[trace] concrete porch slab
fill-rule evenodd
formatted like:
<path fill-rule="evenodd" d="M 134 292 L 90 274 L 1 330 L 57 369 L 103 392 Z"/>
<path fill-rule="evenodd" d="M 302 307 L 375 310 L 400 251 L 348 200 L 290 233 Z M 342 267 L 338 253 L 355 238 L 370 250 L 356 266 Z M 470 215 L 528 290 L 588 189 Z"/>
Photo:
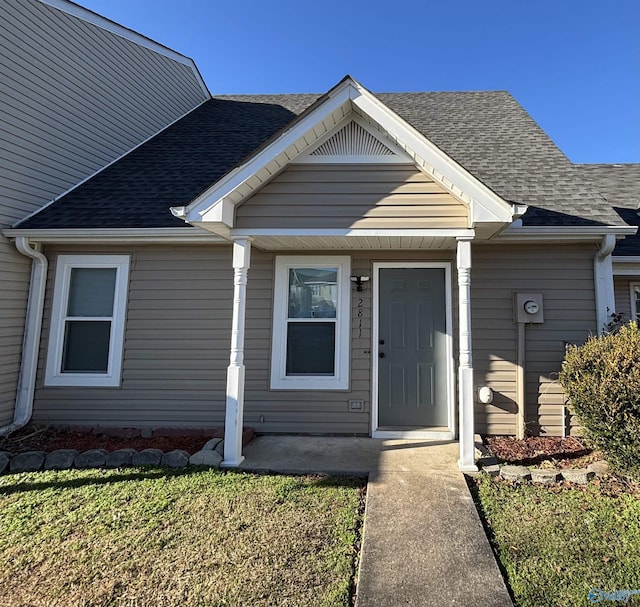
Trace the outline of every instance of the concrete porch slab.
<path fill-rule="evenodd" d="M 508 607 L 512 603 L 480 521 L 464 478 L 457 468 L 458 446 L 457 442 L 435 442 L 423 440 L 389 440 L 365 438 L 290 436 L 260 436 L 244 448 L 245 459 L 240 468 L 245 470 L 293 473 L 328 473 L 369 476 L 361 559 L 357 587 L 357 607 L 428 606 Z"/>

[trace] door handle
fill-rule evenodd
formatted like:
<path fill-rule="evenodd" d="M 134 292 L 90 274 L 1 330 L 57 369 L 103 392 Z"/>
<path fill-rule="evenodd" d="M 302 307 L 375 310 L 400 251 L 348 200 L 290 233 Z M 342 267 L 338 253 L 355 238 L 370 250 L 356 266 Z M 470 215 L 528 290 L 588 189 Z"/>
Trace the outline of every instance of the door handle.
<path fill-rule="evenodd" d="M 385 357 L 385 353 L 383 352 L 379 352 L 379 358 L 383 358 Z"/>
<path fill-rule="evenodd" d="M 385 344 L 385 340 L 384 339 L 380 339 L 379 341 L 379 345 L 383 345 Z"/>

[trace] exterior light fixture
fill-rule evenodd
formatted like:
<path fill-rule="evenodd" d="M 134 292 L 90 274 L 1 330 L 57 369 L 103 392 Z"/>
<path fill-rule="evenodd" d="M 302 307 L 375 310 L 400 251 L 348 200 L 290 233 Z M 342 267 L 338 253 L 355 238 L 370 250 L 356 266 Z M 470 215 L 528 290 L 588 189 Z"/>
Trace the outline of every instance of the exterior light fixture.
<path fill-rule="evenodd" d="M 370 280 L 370 276 L 351 276 L 350 279 L 355 285 L 356 286 L 356 290 L 360 292 L 363 291 L 363 285 Z"/>

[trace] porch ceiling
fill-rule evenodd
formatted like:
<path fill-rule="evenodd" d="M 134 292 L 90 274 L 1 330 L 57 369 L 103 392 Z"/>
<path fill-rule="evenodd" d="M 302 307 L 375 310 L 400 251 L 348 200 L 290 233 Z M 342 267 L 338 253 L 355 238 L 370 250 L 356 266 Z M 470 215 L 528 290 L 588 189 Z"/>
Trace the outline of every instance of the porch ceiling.
<path fill-rule="evenodd" d="M 456 238 L 452 236 L 343 236 L 316 235 L 311 236 L 258 235 L 253 237 L 253 246 L 263 250 L 357 250 L 428 249 L 456 249 Z"/>

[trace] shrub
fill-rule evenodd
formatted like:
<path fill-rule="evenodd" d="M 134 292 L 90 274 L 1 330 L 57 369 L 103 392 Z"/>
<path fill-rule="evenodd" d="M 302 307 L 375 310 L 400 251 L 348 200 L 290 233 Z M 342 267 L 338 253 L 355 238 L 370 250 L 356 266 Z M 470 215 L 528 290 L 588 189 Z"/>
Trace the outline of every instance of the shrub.
<path fill-rule="evenodd" d="M 601 450 L 614 468 L 640 480 L 640 332 L 636 323 L 632 322 L 621 327 L 618 332 L 590 338 L 583 346 L 570 346 L 567 351 L 560 375 L 560 381 L 569 400 L 569 407 L 579 420 L 586 438 L 592 446 Z"/>

